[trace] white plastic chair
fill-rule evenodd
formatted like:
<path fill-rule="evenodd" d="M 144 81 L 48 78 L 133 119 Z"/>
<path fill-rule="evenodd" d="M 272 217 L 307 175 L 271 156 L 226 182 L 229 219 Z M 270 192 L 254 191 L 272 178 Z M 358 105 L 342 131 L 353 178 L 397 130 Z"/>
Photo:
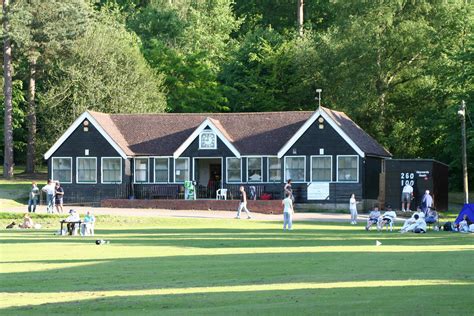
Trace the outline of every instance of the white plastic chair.
<path fill-rule="evenodd" d="M 218 189 L 216 192 L 216 200 L 220 200 L 221 199 L 226 200 L 227 198 L 227 190 L 229 189 Z"/>
<path fill-rule="evenodd" d="M 390 231 L 393 231 L 393 224 L 395 220 L 395 218 L 392 219 L 392 220 L 384 225 L 386 228 L 387 231 L 390 227 Z M 382 222 L 383 222 L 383 218 L 381 216 L 378 221 L 377 226 L 378 230 L 383 230 L 383 226 L 381 226 Z"/>
<path fill-rule="evenodd" d="M 91 223 L 82 223 L 81 226 L 81 235 L 84 236 L 94 236 L 94 222 L 89 222 Z"/>

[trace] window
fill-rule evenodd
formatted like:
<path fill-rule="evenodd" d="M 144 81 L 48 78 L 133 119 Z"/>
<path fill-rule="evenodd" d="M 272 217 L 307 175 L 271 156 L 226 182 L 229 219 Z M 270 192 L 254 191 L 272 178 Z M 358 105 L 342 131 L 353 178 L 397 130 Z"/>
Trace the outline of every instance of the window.
<path fill-rule="evenodd" d="M 169 159 L 167 158 L 155 158 L 155 165 L 154 182 L 168 182 L 169 180 Z"/>
<path fill-rule="evenodd" d="M 135 173 L 134 171 L 135 177 L 135 182 L 148 182 L 148 173 L 149 175 L 148 168 L 148 158 L 136 158 L 135 161 Z"/>
<path fill-rule="evenodd" d="M 97 158 L 93 157 L 77 157 L 77 177 L 76 182 L 79 183 L 96 183 L 97 181 Z"/>
<path fill-rule="evenodd" d="M 328 182 L 332 181 L 332 156 L 311 156 L 311 182 L 317 182 L 319 181 Z"/>
<path fill-rule="evenodd" d="M 251 158 L 247 158 L 247 172 L 248 182 L 262 182 L 262 158 L 260 157 L 253 157 Z"/>
<path fill-rule="evenodd" d="M 227 182 L 241 182 L 241 159 L 237 158 L 227 158 Z"/>
<path fill-rule="evenodd" d="M 338 181 L 351 182 L 357 182 L 358 180 L 358 156 L 339 156 L 337 157 L 338 161 L 338 169 L 337 171 L 338 175 Z"/>
<path fill-rule="evenodd" d="M 200 134 L 199 141 L 199 149 L 216 149 L 217 147 L 217 143 L 216 134 L 213 132 L 209 130 L 205 130 Z"/>
<path fill-rule="evenodd" d="M 121 162 L 122 162 L 121 158 L 104 157 L 103 156 L 101 165 L 102 169 L 102 183 L 121 183 L 122 181 L 122 167 Z"/>
<path fill-rule="evenodd" d="M 271 157 L 269 158 L 268 159 L 268 181 L 271 182 L 280 182 L 281 180 L 281 161 L 279 158 L 275 157 Z"/>
<path fill-rule="evenodd" d="M 301 156 L 288 156 L 290 157 L 285 157 L 285 180 L 292 179 L 293 182 L 304 182 L 305 180 L 305 158 L 307 157 Z"/>
<path fill-rule="evenodd" d="M 62 183 L 72 183 L 72 158 L 65 158 L 53 157 L 52 160 L 52 173 L 51 178 L 58 181 Z"/>
<path fill-rule="evenodd" d="M 189 179 L 189 158 L 179 158 L 175 160 L 175 182 L 183 182 Z"/>

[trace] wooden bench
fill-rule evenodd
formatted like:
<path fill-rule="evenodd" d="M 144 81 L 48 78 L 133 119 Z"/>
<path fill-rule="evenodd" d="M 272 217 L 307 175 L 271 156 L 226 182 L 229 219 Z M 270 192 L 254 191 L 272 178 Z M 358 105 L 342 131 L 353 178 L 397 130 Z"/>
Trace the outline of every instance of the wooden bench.
<path fill-rule="evenodd" d="M 179 186 L 177 185 L 168 185 L 158 186 L 158 185 L 153 187 L 150 193 L 150 197 L 153 199 L 177 199 L 179 194 Z"/>

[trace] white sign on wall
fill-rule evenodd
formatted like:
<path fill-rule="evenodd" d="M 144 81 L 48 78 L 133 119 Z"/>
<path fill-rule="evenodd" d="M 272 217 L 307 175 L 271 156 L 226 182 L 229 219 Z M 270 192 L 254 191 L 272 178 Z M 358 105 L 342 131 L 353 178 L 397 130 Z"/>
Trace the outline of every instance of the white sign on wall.
<path fill-rule="evenodd" d="M 329 185 L 331 184 L 324 182 L 320 183 L 318 182 L 314 182 L 310 184 L 309 183 L 307 190 L 308 200 L 325 200 L 329 198 Z"/>

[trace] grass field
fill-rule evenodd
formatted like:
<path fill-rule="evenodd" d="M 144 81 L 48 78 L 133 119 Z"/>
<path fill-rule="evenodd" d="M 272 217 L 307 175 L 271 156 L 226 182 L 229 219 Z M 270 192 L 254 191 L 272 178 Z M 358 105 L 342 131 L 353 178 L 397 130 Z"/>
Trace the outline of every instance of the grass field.
<path fill-rule="evenodd" d="M 474 302 L 474 276 L 472 269 L 474 258 L 474 235 L 433 231 L 423 235 L 371 231 L 366 233 L 360 225 L 356 227 L 340 223 L 295 223 L 295 231 L 282 232 L 281 223 L 240 220 L 137 218 L 103 217 L 98 219 L 95 237 L 67 237 L 55 236 L 52 229 L 35 231 L 0 231 L 0 315 L 15 315 L 73 314 L 77 315 L 158 314 L 182 315 L 193 314 L 254 314 L 289 314 L 465 314 L 469 313 L 469 302 Z M 44 224 L 55 222 L 54 216 L 37 218 Z M 110 240 L 110 244 L 98 246 L 93 241 L 98 238 Z M 1 223 L 8 222 L 8 215 L 4 214 Z M 382 246 L 375 246 L 375 240 L 382 241 Z"/>

